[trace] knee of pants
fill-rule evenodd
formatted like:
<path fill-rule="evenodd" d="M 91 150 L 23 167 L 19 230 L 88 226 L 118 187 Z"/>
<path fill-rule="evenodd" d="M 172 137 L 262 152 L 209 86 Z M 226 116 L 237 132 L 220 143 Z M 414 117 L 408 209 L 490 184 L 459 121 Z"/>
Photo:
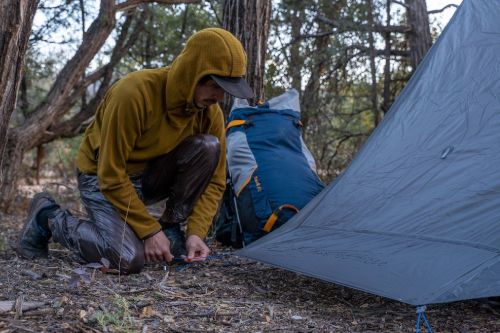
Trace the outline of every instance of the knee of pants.
<path fill-rule="evenodd" d="M 132 274 L 140 272 L 144 266 L 145 260 L 143 246 L 139 247 L 136 247 L 136 250 L 126 256 L 122 257 L 120 265 L 120 272 L 124 274 Z"/>
<path fill-rule="evenodd" d="M 212 135 L 208 134 L 199 134 L 191 137 L 193 141 L 192 144 L 199 149 L 203 151 L 203 153 L 208 155 L 211 156 L 216 155 L 217 157 L 220 152 L 220 143 L 218 138 Z"/>

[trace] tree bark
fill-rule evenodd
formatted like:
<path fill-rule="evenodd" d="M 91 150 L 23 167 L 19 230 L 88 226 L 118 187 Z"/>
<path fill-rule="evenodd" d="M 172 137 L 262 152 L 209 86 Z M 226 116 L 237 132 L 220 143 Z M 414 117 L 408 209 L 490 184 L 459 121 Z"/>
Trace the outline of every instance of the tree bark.
<path fill-rule="evenodd" d="M 315 40 L 312 55 L 311 53 L 312 64 L 309 78 L 305 86 L 301 101 L 301 121 L 303 125 L 303 136 L 307 142 L 309 133 L 308 128 L 310 118 L 320 110 L 319 103 L 320 105 L 320 95 L 322 83 L 322 76 L 325 70 L 329 56 L 325 51 L 330 41 L 330 36 L 324 36 Z"/>
<path fill-rule="evenodd" d="M 391 36 L 390 31 L 384 34 L 385 45 L 384 54 L 385 59 L 384 72 L 384 77 L 383 100 L 382 106 L 381 108 L 384 114 L 389 110 L 391 102 L 390 99 L 391 74 L 391 67 L 390 63 L 391 51 Z M 390 27 L 391 21 L 391 0 L 387 0 L 386 5 L 386 25 Z"/>
<path fill-rule="evenodd" d="M 378 102 L 378 97 L 376 65 L 376 50 L 375 48 L 374 33 L 372 29 L 368 34 L 369 48 L 370 75 L 371 77 L 371 99 L 373 116 L 374 124 L 374 128 L 377 127 L 380 121 L 380 116 Z M 367 16 L 369 25 L 373 27 L 375 26 L 373 14 L 374 9 L 372 0 L 367 0 L 368 8 Z"/>
<path fill-rule="evenodd" d="M 264 77 L 265 61 L 267 46 L 267 42 L 270 24 L 271 6 L 271 0 L 225 0 L 223 10 L 223 28 L 233 33 L 242 43 L 247 53 L 248 62 L 246 79 L 254 91 L 255 97 L 249 102 L 253 105 L 258 102 L 264 100 Z"/>
<path fill-rule="evenodd" d="M 413 70 L 415 70 L 418 65 L 424 57 L 427 52 L 432 45 L 432 39 L 430 31 L 426 0 L 405 0 L 407 11 L 408 22 L 411 30 L 408 34 L 409 47 L 410 51 L 410 59 Z"/>
<path fill-rule="evenodd" d="M 289 76 L 291 80 L 291 86 L 297 90 L 298 92 L 302 92 L 302 78 L 301 69 L 303 65 L 303 58 L 301 54 L 301 44 L 298 42 L 290 44 L 290 57 L 288 69 Z M 291 9 L 289 13 L 290 15 L 290 23 L 291 35 L 292 39 L 296 36 L 300 35 L 301 28 L 303 23 L 304 9 L 297 6 L 297 8 Z"/>
<path fill-rule="evenodd" d="M 35 12 L 38 5 L 38 0 L 2 0 L 0 3 L 0 187 L 2 184 L 3 167 L 10 118 L 15 108 L 20 84 L 22 80 L 24 60 Z"/>

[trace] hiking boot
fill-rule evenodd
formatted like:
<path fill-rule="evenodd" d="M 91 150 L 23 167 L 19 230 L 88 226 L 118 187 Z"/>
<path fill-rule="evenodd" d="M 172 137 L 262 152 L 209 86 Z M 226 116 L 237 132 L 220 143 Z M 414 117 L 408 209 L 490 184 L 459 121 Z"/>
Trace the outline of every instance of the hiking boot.
<path fill-rule="evenodd" d="M 46 191 L 35 195 L 31 201 L 29 206 L 27 220 L 19 236 L 17 250 L 18 254 L 26 258 L 31 259 L 48 256 L 48 244 L 51 237 L 51 233 L 47 225 L 47 215 L 58 209 L 59 207 L 51 196 Z M 38 215 L 43 212 L 43 216 Z M 43 219 L 46 221 L 39 221 Z"/>
<path fill-rule="evenodd" d="M 174 224 L 163 224 L 163 231 L 170 242 L 170 250 L 172 255 L 176 258 L 180 258 L 183 256 L 187 256 L 186 248 L 186 244 L 184 232 L 180 229 L 180 224 L 176 223 Z"/>

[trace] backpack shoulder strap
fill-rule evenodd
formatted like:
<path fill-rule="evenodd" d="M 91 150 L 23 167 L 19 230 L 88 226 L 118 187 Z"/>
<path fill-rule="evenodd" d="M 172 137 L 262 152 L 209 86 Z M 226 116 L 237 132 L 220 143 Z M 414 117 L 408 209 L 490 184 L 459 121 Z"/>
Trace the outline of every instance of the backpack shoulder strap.
<path fill-rule="evenodd" d="M 271 231 L 278 218 L 278 214 L 284 209 L 289 209 L 295 211 L 296 214 L 300 211 L 296 207 L 290 204 L 284 204 L 279 207 L 275 210 L 273 212 L 262 229 L 263 231 L 267 233 Z"/>
<path fill-rule="evenodd" d="M 231 128 L 233 127 L 240 126 L 244 125 L 246 122 L 245 120 L 234 120 L 230 122 L 229 122 L 227 126 L 226 127 L 226 131 L 227 131 Z"/>

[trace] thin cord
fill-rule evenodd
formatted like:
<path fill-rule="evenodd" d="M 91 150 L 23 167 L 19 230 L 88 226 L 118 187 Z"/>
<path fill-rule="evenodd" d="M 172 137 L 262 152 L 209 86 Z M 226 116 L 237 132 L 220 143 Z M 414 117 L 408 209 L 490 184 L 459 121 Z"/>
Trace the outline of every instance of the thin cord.
<path fill-rule="evenodd" d="M 422 306 L 418 306 L 416 309 L 417 314 L 418 314 L 417 318 L 416 329 L 416 333 L 419 333 L 420 327 L 421 318 L 423 318 L 423 320 L 427 328 L 429 333 L 433 333 L 431 326 L 426 317 L 425 310 L 426 310 L 426 306 L 424 305 Z"/>
<path fill-rule="evenodd" d="M 174 258 L 172 262 L 178 263 L 177 267 L 174 268 L 179 271 L 184 270 L 191 266 L 195 264 L 200 264 L 209 262 L 214 260 L 221 259 L 223 258 L 232 255 L 229 253 L 221 253 L 219 254 L 211 255 L 204 257 L 200 257 L 206 260 L 203 261 L 187 262 L 182 259 L 184 258 Z"/>
<path fill-rule="evenodd" d="M 118 266 L 119 276 L 119 283 L 121 283 L 121 265 L 123 248 L 125 233 L 127 222 L 129 210 L 131 202 L 131 196 L 130 194 L 128 205 L 124 222 L 123 230 L 122 235 L 119 260 Z"/>

